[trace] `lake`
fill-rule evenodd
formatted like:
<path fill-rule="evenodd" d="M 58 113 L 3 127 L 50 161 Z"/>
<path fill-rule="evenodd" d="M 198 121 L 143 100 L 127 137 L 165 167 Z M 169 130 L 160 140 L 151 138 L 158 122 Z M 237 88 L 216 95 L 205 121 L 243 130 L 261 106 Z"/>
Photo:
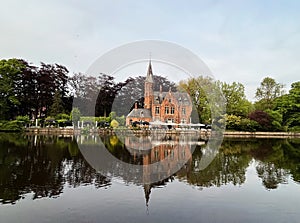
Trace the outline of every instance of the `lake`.
<path fill-rule="evenodd" d="M 0 133 L 0 222 L 145 222 L 285 222 L 300 222 L 300 139 L 286 139 L 224 138 L 220 147 L 215 149 L 214 144 L 187 136 L 140 137 L 120 136 L 68 136 L 27 135 Z"/>

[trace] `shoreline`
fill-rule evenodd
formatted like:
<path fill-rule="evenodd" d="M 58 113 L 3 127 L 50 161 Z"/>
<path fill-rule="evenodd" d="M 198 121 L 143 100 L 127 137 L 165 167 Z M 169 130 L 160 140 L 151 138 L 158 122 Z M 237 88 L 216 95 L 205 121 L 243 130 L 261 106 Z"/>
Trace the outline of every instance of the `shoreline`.
<path fill-rule="evenodd" d="M 157 134 L 168 134 L 175 135 L 180 134 L 197 135 L 207 137 L 211 137 L 211 131 L 189 130 L 184 130 L 180 131 L 176 130 L 136 130 L 122 129 L 118 130 L 108 129 L 91 129 L 88 134 L 101 134 L 99 135 L 108 134 L 116 134 L 133 135 L 131 134 L 140 135 L 149 135 L 154 133 Z M 223 136 L 227 138 L 300 138 L 300 132 L 257 132 L 235 131 L 224 131 Z M 63 128 L 28 128 L 24 130 L 24 134 L 54 135 L 81 135 L 81 129 Z"/>

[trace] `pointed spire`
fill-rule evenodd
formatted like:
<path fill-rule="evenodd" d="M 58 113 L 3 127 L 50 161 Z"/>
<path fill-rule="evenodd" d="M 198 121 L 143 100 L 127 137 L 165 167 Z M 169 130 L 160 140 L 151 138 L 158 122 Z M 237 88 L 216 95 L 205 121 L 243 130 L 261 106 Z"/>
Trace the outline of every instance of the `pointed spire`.
<path fill-rule="evenodd" d="M 144 190 L 146 202 L 146 206 L 148 207 L 148 205 L 150 197 L 151 189 L 151 185 L 147 184 L 144 185 Z"/>
<path fill-rule="evenodd" d="M 153 83 L 153 72 L 152 71 L 151 58 L 149 62 L 147 74 L 146 81 L 149 82 Z"/>

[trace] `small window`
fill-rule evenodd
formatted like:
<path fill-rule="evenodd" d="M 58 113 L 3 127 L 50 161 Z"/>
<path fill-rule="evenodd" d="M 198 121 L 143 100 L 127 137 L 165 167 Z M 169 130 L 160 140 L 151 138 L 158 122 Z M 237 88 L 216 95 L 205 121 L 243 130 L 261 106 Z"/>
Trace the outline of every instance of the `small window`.
<path fill-rule="evenodd" d="M 184 124 L 186 123 L 186 119 L 181 119 L 181 123 Z"/>
<path fill-rule="evenodd" d="M 186 110 L 184 106 L 182 109 L 182 114 L 185 115 L 186 114 Z"/>
<path fill-rule="evenodd" d="M 169 114 L 169 107 L 165 107 L 165 114 Z"/>
<path fill-rule="evenodd" d="M 158 160 L 159 156 L 159 152 L 156 148 L 154 155 L 155 155 L 155 159 Z"/>
<path fill-rule="evenodd" d="M 155 109 L 155 114 L 159 114 L 160 112 L 160 107 L 156 106 Z"/>
<path fill-rule="evenodd" d="M 169 99 L 169 103 L 171 103 L 171 99 Z"/>
<path fill-rule="evenodd" d="M 171 107 L 171 114 L 174 114 L 175 110 L 175 108 L 173 107 Z"/>

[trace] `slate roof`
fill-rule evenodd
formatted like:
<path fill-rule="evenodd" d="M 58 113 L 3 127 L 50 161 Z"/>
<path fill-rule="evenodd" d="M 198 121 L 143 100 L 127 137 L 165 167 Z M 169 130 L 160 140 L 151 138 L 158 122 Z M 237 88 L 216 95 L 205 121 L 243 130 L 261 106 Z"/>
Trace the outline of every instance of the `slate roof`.
<path fill-rule="evenodd" d="M 179 105 L 191 106 L 192 105 L 190 97 L 188 93 L 184 92 L 171 92 L 171 93 L 176 99 Z M 164 99 L 169 92 L 163 92 L 155 91 L 154 93 L 153 91 L 154 97 L 154 104 L 161 104 Z"/>
<path fill-rule="evenodd" d="M 152 117 L 150 111 L 151 110 L 145 109 L 133 109 L 128 115 L 127 117 L 143 118 L 150 118 Z"/>

